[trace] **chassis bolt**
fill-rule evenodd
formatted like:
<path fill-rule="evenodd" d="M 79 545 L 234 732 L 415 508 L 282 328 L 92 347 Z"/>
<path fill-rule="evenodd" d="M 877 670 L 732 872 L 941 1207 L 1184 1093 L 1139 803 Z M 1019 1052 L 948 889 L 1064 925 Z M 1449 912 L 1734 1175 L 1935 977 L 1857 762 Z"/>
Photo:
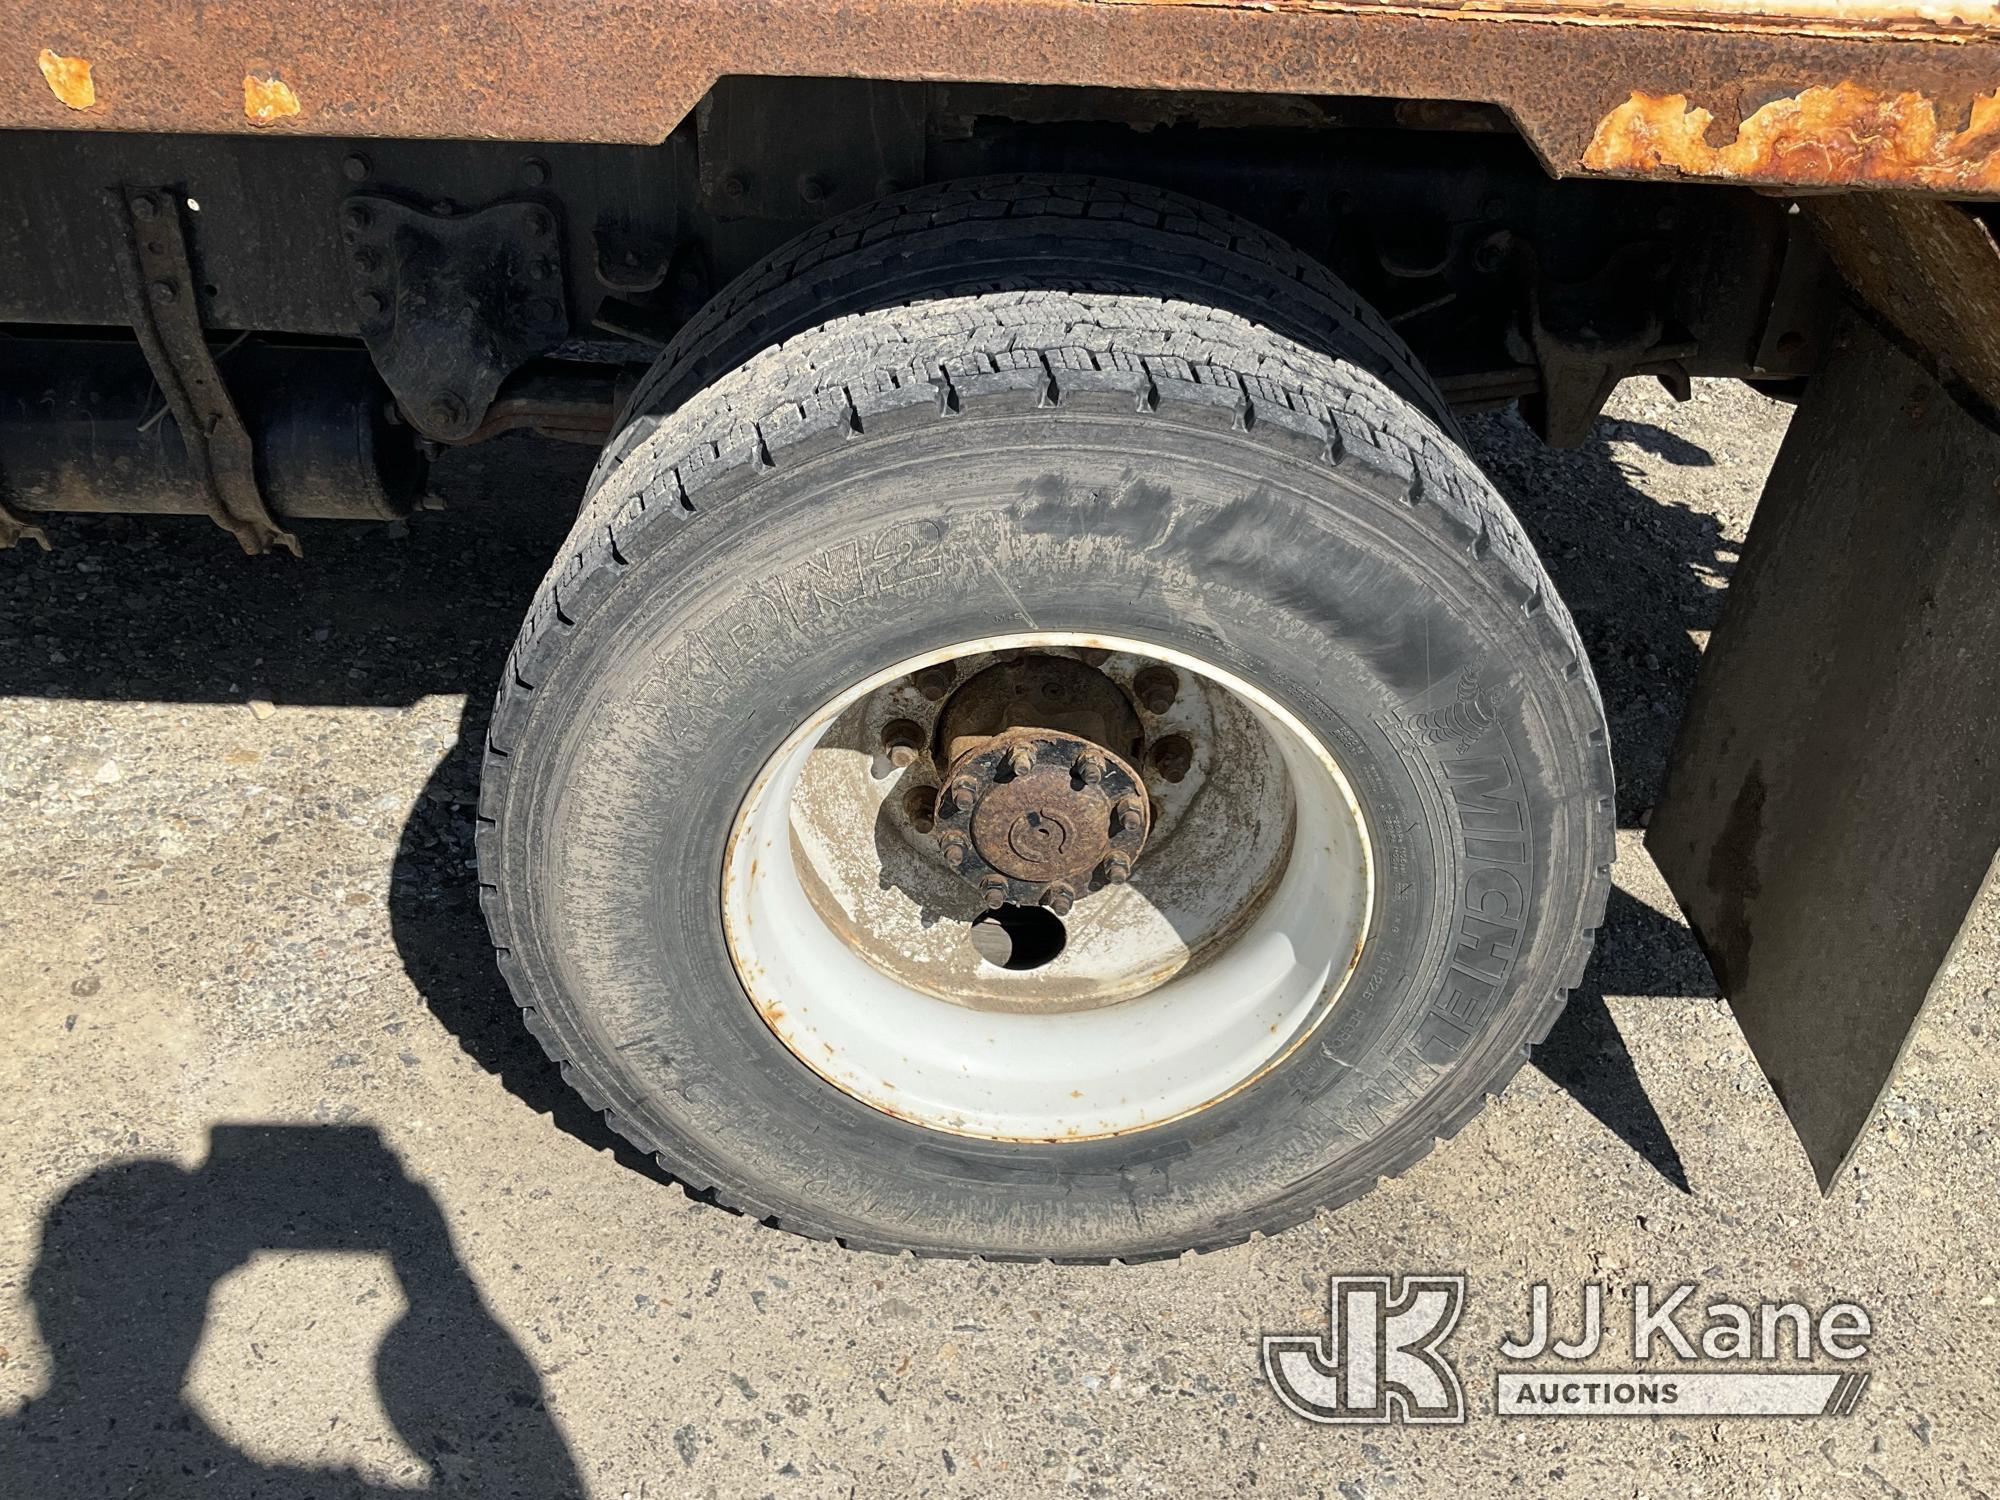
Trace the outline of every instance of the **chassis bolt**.
<path fill-rule="evenodd" d="M 1016 746 L 1009 754 L 1007 764 L 1010 771 L 1016 777 L 1028 774 L 1035 765 L 1035 752 L 1026 746 Z"/>
<path fill-rule="evenodd" d="M 530 157 L 523 162 L 521 170 L 522 181 L 529 187 L 542 187 L 549 181 L 550 171 L 546 162 L 538 158 Z"/>
<path fill-rule="evenodd" d="M 909 719 L 899 718 L 886 723 L 882 732 L 882 744 L 892 764 L 899 768 L 905 768 L 914 763 L 918 757 L 923 743 L 923 731 L 919 725 Z"/>
<path fill-rule="evenodd" d="M 1155 665 L 1144 668 L 1134 678 L 1135 695 L 1146 710 L 1156 715 L 1165 713 L 1173 704 L 1178 693 L 1179 683 L 1176 674 L 1167 668 Z"/>
<path fill-rule="evenodd" d="M 343 176 L 350 182 L 361 183 L 370 175 L 371 165 L 368 156 L 358 153 L 351 153 L 344 158 L 342 165 Z"/>
<path fill-rule="evenodd" d="M 359 231 L 367 229 L 372 221 L 372 214 L 365 204 L 354 203 L 347 206 L 343 211 L 342 218 L 344 224 L 349 230 Z"/>
<path fill-rule="evenodd" d="M 906 816 L 915 830 L 920 833 L 929 833 L 935 828 L 937 796 L 937 789 L 931 786 L 913 785 L 904 794 L 903 804 Z"/>
<path fill-rule="evenodd" d="M 455 427 L 463 421 L 466 414 L 464 404 L 455 394 L 447 392 L 434 397 L 426 404 L 425 415 L 429 424 L 435 427 Z"/>
<path fill-rule="evenodd" d="M 921 669 L 912 676 L 912 682 L 928 701 L 939 702 L 947 696 L 955 679 L 955 673 L 949 665 L 939 664 Z"/>
<path fill-rule="evenodd" d="M 1193 758 L 1193 745 L 1187 736 L 1177 734 L 1160 739 L 1153 747 L 1151 757 L 1154 765 L 1169 783 L 1179 783 L 1191 769 Z"/>
<path fill-rule="evenodd" d="M 979 886 L 984 902 L 988 909 L 996 910 L 1007 903 L 1009 888 L 1006 878 L 995 873 L 982 878 Z"/>
<path fill-rule="evenodd" d="M 1114 853 L 1105 859 L 1100 868 L 1100 878 L 1106 885 L 1122 883 L 1129 879 L 1132 867 L 1130 861 L 1125 855 Z"/>
<path fill-rule="evenodd" d="M 172 281 L 160 280 L 152 283 L 151 294 L 154 301 L 163 304 L 170 304 L 176 301 L 178 296 L 178 289 Z"/>
<path fill-rule="evenodd" d="M 1104 775 L 1105 767 L 1102 758 L 1094 754 L 1087 753 L 1078 757 L 1073 767 L 1074 775 L 1082 784 L 1095 784 L 1101 781 Z"/>
<path fill-rule="evenodd" d="M 141 220 L 151 220 L 158 216 L 159 206 L 157 200 L 150 195 L 138 195 L 131 200 L 131 208 L 135 217 Z"/>
<path fill-rule="evenodd" d="M 1046 887 L 1041 894 L 1039 902 L 1058 917 L 1066 917 L 1074 905 L 1074 893 L 1070 886 L 1061 882 L 1055 882 Z"/>

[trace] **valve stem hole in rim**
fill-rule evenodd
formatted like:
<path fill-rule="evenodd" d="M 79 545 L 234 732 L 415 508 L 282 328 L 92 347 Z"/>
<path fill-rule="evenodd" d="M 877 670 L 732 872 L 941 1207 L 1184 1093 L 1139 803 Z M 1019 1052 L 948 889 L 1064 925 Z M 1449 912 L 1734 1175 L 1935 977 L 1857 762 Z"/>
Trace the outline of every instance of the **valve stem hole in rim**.
<path fill-rule="evenodd" d="M 811 1070 L 862 1102 L 927 1128 L 994 1139 L 1056 1141 L 1097 1138 L 1162 1124 L 1223 1100 L 1279 1063 L 1324 1021 L 1359 961 L 1375 894 L 1368 834 L 1346 777 L 1320 741 L 1270 695 L 1208 663 L 1166 647 L 1093 635 L 1043 632 L 973 641 L 880 671 L 812 714 L 767 761 L 737 814 L 723 874 L 724 929 L 738 976 L 766 1025 Z M 971 713 L 962 694 L 998 685 L 1006 712 Z M 1033 704 L 1049 696 L 1069 705 L 1069 717 L 1045 724 Z"/>

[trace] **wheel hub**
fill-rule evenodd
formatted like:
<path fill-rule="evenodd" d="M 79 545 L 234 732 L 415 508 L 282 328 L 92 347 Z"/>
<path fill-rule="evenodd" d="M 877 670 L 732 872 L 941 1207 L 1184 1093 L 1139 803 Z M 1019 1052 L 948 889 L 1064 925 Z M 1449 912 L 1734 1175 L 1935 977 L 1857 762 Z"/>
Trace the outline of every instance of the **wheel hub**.
<path fill-rule="evenodd" d="M 988 907 L 1040 902 L 1063 916 L 1080 894 L 1128 879 L 1150 829 L 1147 802 L 1134 771 L 1121 759 L 1089 740 L 1053 731 L 1017 730 L 994 738 L 953 762 L 937 811 L 937 837 L 943 860 L 981 891 Z"/>
<path fill-rule="evenodd" d="M 938 737 L 948 765 L 935 809 L 935 836 L 942 861 L 978 890 L 988 908 L 1040 903 L 1062 917 L 1083 894 L 1128 880 L 1150 834 L 1151 805 L 1134 764 L 1142 758 L 1144 738 L 1137 713 L 1121 689 L 1094 666 L 1073 658 L 1034 653 L 994 665 L 971 678 L 952 696 L 940 717 Z"/>

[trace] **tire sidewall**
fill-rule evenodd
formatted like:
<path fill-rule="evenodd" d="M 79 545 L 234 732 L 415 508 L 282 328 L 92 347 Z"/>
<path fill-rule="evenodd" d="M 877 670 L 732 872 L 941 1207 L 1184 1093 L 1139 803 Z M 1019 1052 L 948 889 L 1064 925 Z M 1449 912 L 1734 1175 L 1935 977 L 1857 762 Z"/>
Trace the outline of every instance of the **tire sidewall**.
<path fill-rule="evenodd" d="M 1550 1013 L 1580 924 L 1592 851 L 1579 806 L 1595 789 L 1575 701 L 1530 614 L 1438 521 L 1324 458 L 1316 435 L 1265 422 L 1255 434 L 1193 413 L 1136 415 L 1128 403 L 1080 398 L 1045 412 L 1010 396 L 945 411 L 909 406 L 857 438 L 815 440 L 647 528 L 648 542 L 567 628 L 562 673 L 539 690 L 508 784 L 499 885 L 527 939 L 515 951 L 565 1052 L 672 1169 L 786 1226 L 871 1244 L 1019 1255 L 1148 1255 L 1229 1242 L 1356 1194 L 1466 1116 Z M 724 849 L 741 798 L 776 747 L 838 692 L 893 663 L 969 640 L 1032 629 L 1098 631 L 1171 646 L 1253 682 L 1310 728 L 1343 766 L 1370 832 L 1377 900 L 1361 959 L 1340 1001 L 1311 1037 L 1251 1086 L 1192 1116 L 1108 1140 L 1039 1146 L 950 1136 L 895 1119 L 845 1095 L 795 1059 L 754 1011 L 731 966 L 719 908 Z"/>

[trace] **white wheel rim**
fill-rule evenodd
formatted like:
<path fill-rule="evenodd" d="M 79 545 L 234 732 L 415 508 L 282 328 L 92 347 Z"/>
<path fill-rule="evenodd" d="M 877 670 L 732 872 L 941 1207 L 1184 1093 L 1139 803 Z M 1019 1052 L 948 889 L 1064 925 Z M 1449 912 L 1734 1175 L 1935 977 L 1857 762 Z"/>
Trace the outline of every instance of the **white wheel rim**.
<path fill-rule="evenodd" d="M 1173 649 L 1123 638 L 1076 633 L 1040 632 L 976 640 L 898 663 L 847 690 L 802 723 L 764 765 L 738 812 L 725 857 L 722 897 L 725 937 L 744 989 L 773 1033 L 814 1072 L 856 1099 L 895 1117 L 950 1133 L 1011 1141 L 1081 1140 L 1127 1133 L 1195 1113 L 1236 1093 L 1282 1061 L 1326 1021 L 1360 961 L 1374 901 L 1374 868 L 1365 822 L 1346 776 L 1316 736 L 1270 696 L 1220 668 Z M 1032 1009 L 1036 988 L 1060 988 L 1061 975 L 985 970 L 991 993 L 970 1004 L 928 992 L 892 948 L 851 936 L 883 906 L 830 890 L 816 825 L 794 801 L 803 777 L 857 751 L 822 743 L 841 716 L 873 693 L 933 663 L 1022 648 L 1093 648 L 1167 664 L 1248 710 L 1285 773 L 1290 824 L 1287 858 L 1241 920 L 1191 962 L 1185 950 L 1150 987 L 1107 986 L 1089 1009 Z M 1138 879 L 1078 902 L 1070 927 L 1157 932 Z M 1101 963 L 1108 944 L 1085 942 L 1073 967 L 1080 974 Z"/>

